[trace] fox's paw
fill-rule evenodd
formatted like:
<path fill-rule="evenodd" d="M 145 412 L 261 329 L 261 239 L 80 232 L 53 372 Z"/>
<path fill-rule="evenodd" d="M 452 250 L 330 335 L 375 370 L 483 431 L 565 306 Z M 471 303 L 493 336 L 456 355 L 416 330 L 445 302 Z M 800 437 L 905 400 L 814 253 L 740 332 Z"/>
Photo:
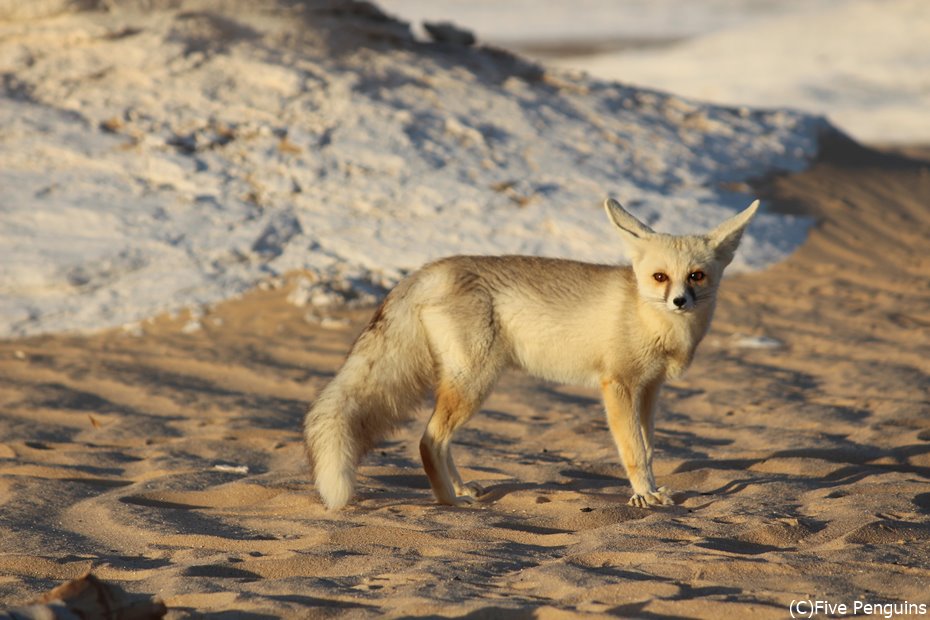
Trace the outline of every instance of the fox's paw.
<path fill-rule="evenodd" d="M 455 497 L 440 501 L 441 504 L 443 504 L 455 507 L 471 507 L 478 503 L 476 498 L 468 495 L 460 495 Z"/>
<path fill-rule="evenodd" d="M 486 493 L 485 489 L 479 484 L 475 482 L 469 482 L 461 485 L 455 489 L 458 495 L 474 499 L 480 497 Z"/>
<path fill-rule="evenodd" d="M 668 488 L 663 486 L 653 491 L 648 491 L 644 494 L 634 493 L 628 503 L 628 505 L 645 508 L 650 506 L 665 505 L 674 505 L 675 503 Z"/>

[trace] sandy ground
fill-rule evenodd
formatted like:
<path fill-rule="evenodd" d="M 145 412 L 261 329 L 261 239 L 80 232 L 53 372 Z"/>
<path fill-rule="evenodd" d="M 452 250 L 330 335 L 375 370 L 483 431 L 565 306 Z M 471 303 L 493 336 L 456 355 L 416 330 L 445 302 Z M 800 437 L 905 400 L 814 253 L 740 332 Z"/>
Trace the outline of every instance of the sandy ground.
<path fill-rule="evenodd" d="M 595 394 L 509 374 L 457 440 L 462 473 L 491 487 L 490 499 L 474 510 L 435 506 L 415 451 L 424 415 L 364 461 L 358 500 L 339 514 L 325 514 L 309 482 L 298 430 L 305 407 L 333 374 L 367 316 L 359 311 L 323 326 L 306 321 L 307 310 L 286 302 L 287 285 L 216 306 L 194 333 L 184 333 L 187 317 L 163 317 L 146 324 L 142 335 L 117 330 L 88 336 L 46 336 L 0 343 L 0 603 L 19 603 L 88 569 L 135 592 L 163 596 L 172 617 L 298 617 L 439 616 L 564 618 L 588 615 L 785 618 L 791 599 L 930 603 L 930 228 L 930 161 L 927 150 L 911 149 L 910 159 L 834 144 L 810 172 L 765 182 L 759 190 L 776 208 L 813 213 L 822 221 L 791 259 L 767 271 L 728 279 L 714 325 L 688 374 L 665 388 L 659 409 L 657 470 L 659 482 L 676 490 L 677 507 L 650 511 L 625 505 L 630 494 Z"/>

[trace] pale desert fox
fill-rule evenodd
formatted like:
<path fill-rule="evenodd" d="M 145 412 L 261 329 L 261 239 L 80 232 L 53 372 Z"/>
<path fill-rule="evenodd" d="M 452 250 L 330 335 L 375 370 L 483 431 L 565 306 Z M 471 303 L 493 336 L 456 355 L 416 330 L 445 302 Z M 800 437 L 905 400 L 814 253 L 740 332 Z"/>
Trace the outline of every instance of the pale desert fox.
<path fill-rule="evenodd" d="M 604 207 L 627 245 L 633 267 L 604 265 L 525 256 L 457 256 L 432 262 L 403 280 L 389 293 L 355 343 L 339 372 L 322 392 L 305 417 L 305 440 L 318 491 L 328 509 L 341 508 L 352 498 L 358 461 L 423 401 L 431 388 L 435 393 L 435 407 L 419 446 L 423 465 L 438 502 L 453 505 L 469 504 L 484 492 L 477 484 L 463 482 L 451 458 L 450 443 L 454 432 L 477 411 L 504 369 L 516 367 L 547 380 L 600 387 L 609 426 L 633 490 L 629 504 L 639 506 L 674 503 L 669 489 L 657 485 L 652 471 L 654 415 L 660 385 L 686 370 L 711 321 L 722 273 L 733 257 L 743 232 L 758 207 L 758 201 L 705 235 L 675 236 L 657 233 L 625 211 L 618 202 L 608 198 Z"/>

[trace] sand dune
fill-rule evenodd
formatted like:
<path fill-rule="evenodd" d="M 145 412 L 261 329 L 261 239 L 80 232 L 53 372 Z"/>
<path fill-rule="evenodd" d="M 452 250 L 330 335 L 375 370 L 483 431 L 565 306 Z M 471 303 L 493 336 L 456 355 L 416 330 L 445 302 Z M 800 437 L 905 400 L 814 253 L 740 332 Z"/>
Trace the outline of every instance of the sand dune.
<path fill-rule="evenodd" d="M 588 226 L 588 216 L 608 192 L 621 197 L 636 216 L 668 232 L 691 232 L 722 220 L 747 203 L 728 186 L 776 171 L 805 169 L 828 125 L 826 119 L 784 109 L 750 111 L 683 100 L 672 95 L 553 73 L 505 51 L 416 40 L 405 23 L 392 20 L 370 5 L 349 0 L 145 0 L 106 0 L 107 9 L 25 21 L 0 21 L 0 185 L 3 189 L 0 229 L 0 337 L 14 337 L 121 326 L 164 312 L 222 301 L 276 275 L 306 270 L 306 298 L 374 301 L 405 274 L 450 252 L 534 254 L 611 261 L 622 255 L 608 226 Z M 758 269 L 783 259 L 805 239 L 807 221 L 760 214 L 730 271 Z"/>
<path fill-rule="evenodd" d="M 0 601 L 16 603 L 89 569 L 133 592 L 161 595 L 175 619 L 201 613 L 217 617 L 586 617 L 590 615 L 785 618 L 791 599 L 927 602 L 930 549 L 930 292 L 927 286 L 929 163 L 834 143 L 810 172 L 768 181 L 760 190 L 774 208 L 813 213 L 821 220 L 803 248 L 785 263 L 727 281 L 715 325 L 687 376 L 667 387 L 659 408 L 657 474 L 661 483 L 677 490 L 677 506 L 661 511 L 627 507 L 628 491 L 595 394 L 508 375 L 456 443 L 463 474 L 488 486 L 490 499 L 473 510 L 435 506 L 414 449 L 423 418 L 380 447 L 362 466 L 360 497 L 341 514 L 325 514 L 309 483 L 298 430 L 305 406 L 332 375 L 366 316 L 350 312 L 348 326 L 325 328 L 304 318 L 307 311 L 285 301 L 297 273 L 278 289 L 260 290 L 214 308 L 192 332 L 186 316 L 160 317 L 135 334 L 119 330 L 88 336 L 46 336 L 0 343 Z"/>

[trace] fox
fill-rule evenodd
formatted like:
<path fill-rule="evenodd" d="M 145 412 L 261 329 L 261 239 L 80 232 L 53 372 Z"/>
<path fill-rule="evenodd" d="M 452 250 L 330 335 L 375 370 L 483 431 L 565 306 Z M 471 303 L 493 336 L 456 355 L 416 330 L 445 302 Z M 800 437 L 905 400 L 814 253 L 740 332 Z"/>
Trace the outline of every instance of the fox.
<path fill-rule="evenodd" d="M 674 505 L 673 491 L 657 484 L 653 471 L 655 420 L 658 396 L 663 382 L 680 376 L 690 366 L 697 347 L 709 329 L 723 272 L 732 261 L 744 231 L 760 206 L 757 200 L 706 234 L 674 235 L 657 232 L 631 215 L 614 198 L 607 198 L 603 207 L 626 247 L 630 265 L 609 265 L 531 256 L 452 256 L 432 262 L 403 279 L 389 292 L 353 344 L 340 370 L 321 392 L 305 416 L 303 432 L 315 486 L 328 511 L 344 508 L 354 494 L 357 468 L 363 456 L 397 426 L 407 421 L 432 391 L 435 403 L 419 444 L 420 458 L 437 503 L 453 506 L 470 506 L 487 493 L 479 483 L 463 481 L 451 455 L 452 435 L 477 412 L 504 370 L 516 368 L 547 381 L 599 388 L 611 435 L 633 491 L 628 504 L 644 508 Z"/>

